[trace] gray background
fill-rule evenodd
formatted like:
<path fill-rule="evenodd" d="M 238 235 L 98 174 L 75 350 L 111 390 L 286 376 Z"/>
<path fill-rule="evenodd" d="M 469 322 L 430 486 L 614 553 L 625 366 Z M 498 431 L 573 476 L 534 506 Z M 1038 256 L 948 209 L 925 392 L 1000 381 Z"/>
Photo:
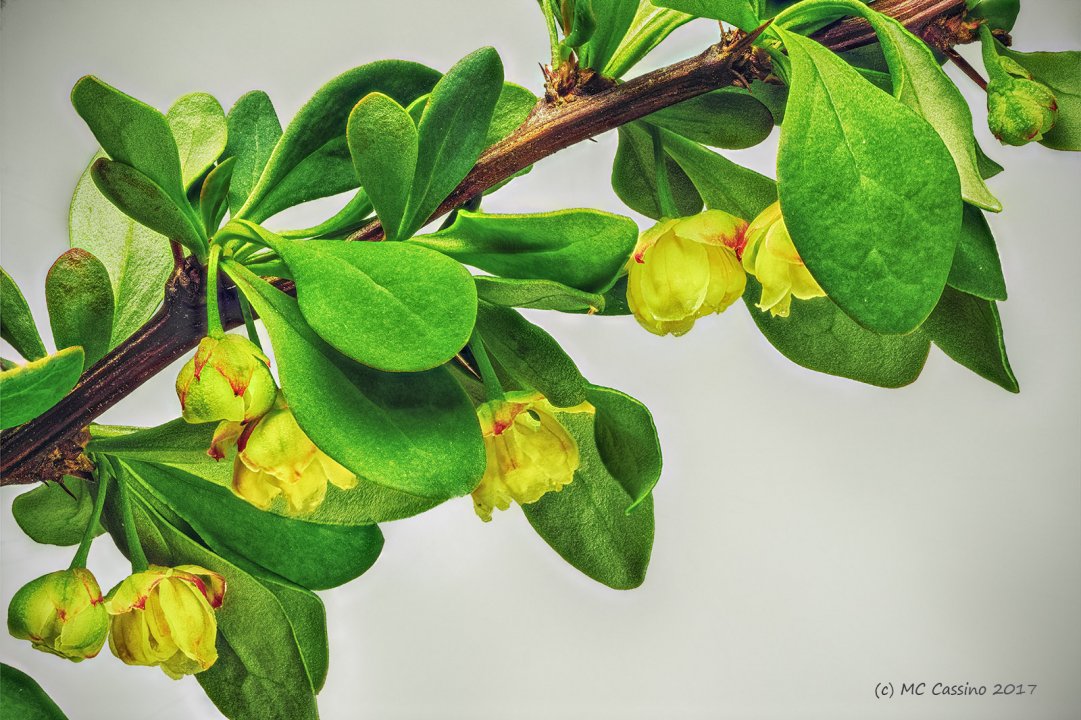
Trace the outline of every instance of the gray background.
<path fill-rule="evenodd" d="M 921 380 L 905 390 L 885 391 L 811 373 L 788 362 L 765 343 L 742 306 L 703 321 L 684 339 L 652 337 L 629 319 L 539 315 L 593 381 L 627 390 L 655 413 L 667 457 L 657 496 L 657 538 L 646 586 L 625 594 L 597 586 L 566 565 L 533 533 L 516 508 L 482 525 L 465 499 L 448 503 L 425 516 L 385 526 L 387 546 L 376 568 L 351 585 L 326 593 L 333 663 L 320 705 L 326 718 L 1071 718 L 1081 706 L 1081 538 L 1079 361 L 1081 357 L 1078 158 L 1037 147 L 1002 149 L 983 129 L 982 98 L 968 83 L 981 143 L 1010 170 L 991 184 L 1008 209 L 993 220 L 1012 297 L 1001 307 L 1010 354 L 1024 391 L 1014 397 L 933 352 Z M 386 56 L 419 60 L 443 69 L 480 44 L 493 44 L 504 58 L 508 78 L 539 91 L 537 64 L 547 55 L 545 32 L 533 0 L 350 2 L 176 2 L 8 0 L 2 15 L 2 260 L 45 323 L 42 280 L 51 261 L 66 248 L 67 200 L 96 143 L 67 102 L 76 78 L 89 72 L 163 109 L 184 92 L 209 90 L 228 108 L 243 91 L 265 89 L 286 121 L 315 88 L 344 69 Z M 77 666 L 32 650 L 3 634 L 0 655 L 38 678 L 75 720 L 153 715 L 163 719 L 218 717 L 191 677 L 175 683 L 155 669 L 125 667 L 108 653 Z M 607 184 L 615 139 L 611 133 L 548 160 L 485 203 L 490 211 L 534 211 L 586 205 L 626 213 Z M 1029 0 L 1016 34 L 1019 49 L 1063 49 L 1081 46 L 1081 5 L 1071 0 Z M 11 521 L 10 502 L 18 490 L 4 488 L 2 605 L 25 580 L 69 563 L 70 550 L 34 546 Z M 1038 683 L 1033 697 L 873 699 L 876 682 Z M 173 367 L 105 416 L 105 421 L 151 424 L 176 416 Z M 716 27 L 705 20 L 679 31 L 650 61 L 655 64 L 688 56 L 714 40 Z M 117 551 L 104 539 L 92 550 L 91 565 L 106 588 L 128 572 Z M 760 147 L 730 156 L 771 174 L 777 134 Z M 322 220 L 326 204 L 307 215 Z"/>

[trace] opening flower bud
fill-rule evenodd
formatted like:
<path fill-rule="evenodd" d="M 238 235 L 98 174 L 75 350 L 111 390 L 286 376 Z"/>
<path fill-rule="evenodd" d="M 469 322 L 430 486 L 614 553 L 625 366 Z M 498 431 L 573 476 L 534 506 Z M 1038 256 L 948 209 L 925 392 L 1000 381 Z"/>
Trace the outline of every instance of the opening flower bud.
<path fill-rule="evenodd" d="M 747 223 L 723 211 L 710 210 L 691 217 L 676 219 L 664 219 L 641 235 L 628 266 L 628 305 L 639 323 L 652 333 L 682 335 L 691 329 L 698 318 L 723 311 L 743 294 L 746 279 L 737 254 L 742 248 Z"/>
<path fill-rule="evenodd" d="M 594 413 L 594 407 L 588 403 L 569 408 L 556 408 L 541 394 L 534 392 L 511 392 L 504 399 L 485 403 L 477 408 L 487 459 L 486 471 L 472 495 L 476 514 L 486 522 L 492 520 L 492 509 L 508 510 L 512 500 L 522 505 L 535 502 L 548 492 L 557 492 L 572 481 L 580 463 L 578 444 L 553 413 Z"/>
<path fill-rule="evenodd" d="M 237 453 L 234 463 L 232 489 L 239 496 L 261 509 L 267 509 L 280 494 L 286 501 L 288 514 L 299 515 L 311 513 L 324 502 L 329 482 L 342 489 L 350 489 L 357 484 L 357 476 L 328 456 L 313 443 L 298 424 L 280 392 L 272 409 L 261 417 L 246 423 L 224 421 L 218 426 L 208 454 L 219 459 L 225 457 L 231 447 L 236 445 Z"/>
<path fill-rule="evenodd" d="M 826 296 L 824 292 L 808 271 L 793 244 L 784 222 L 779 202 L 775 202 L 763 211 L 750 225 L 746 234 L 746 243 L 742 253 L 742 262 L 745 270 L 756 277 L 762 287 L 760 299 L 756 306 L 763 311 L 768 310 L 772 316 L 788 317 L 793 296 L 802 300 Z"/>
<path fill-rule="evenodd" d="M 34 648 L 77 662 L 96 656 L 104 644 L 109 628 L 108 617 L 100 588 L 93 574 L 83 567 L 47 574 L 32 581 L 16 592 L 9 606 L 8 617 L 8 632 L 15 638 L 29 640 Z"/>
<path fill-rule="evenodd" d="M 114 655 L 128 665 L 159 666 L 170 678 L 177 679 L 209 669 L 217 659 L 216 641 L 217 627 L 214 612 L 223 602 L 226 586 L 224 576 L 198 566 L 184 565 L 173 568 L 152 565 L 147 570 L 129 576 L 111 591 L 105 601 L 105 607 L 110 617 L 109 646 Z"/>
<path fill-rule="evenodd" d="M 269 370 L 269 360 L 255 344 L 242 336 L 231 334 L 218 337 L 205 337 L 200 342 L 195 356 L 181 369 L 176 382 L 176 391 L 181 403 L 183 418 L 190 423 L 202 423 L 229 420 L 241 422 L 253 419 L 265 413 L 272 407 L 277 387 Z"/>

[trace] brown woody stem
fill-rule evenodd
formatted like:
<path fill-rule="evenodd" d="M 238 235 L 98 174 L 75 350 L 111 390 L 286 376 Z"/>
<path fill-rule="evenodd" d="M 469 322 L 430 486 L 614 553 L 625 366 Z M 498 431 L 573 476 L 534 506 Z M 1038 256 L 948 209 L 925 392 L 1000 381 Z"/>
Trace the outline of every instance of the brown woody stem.
<path fill-rule="evenodd" d="M 188 258 L 167 285 L 163 307 L 149 322 L 85 373 L 74 390 L 50 410 L 27 424 L 0 433 L 0 485 L 21 484 L 54 479 L 78 469 L 85 473 L 86 463 L 79 453 L 86 440 L 85 426 L 197 344 L 206 332 L 204 285 L 206 271 Z M 733 66 L 746 59 L 750 38 L 743 37 L 728 45 L 718 43 L 700 54 L 591 95 L 579 95 L 561 102 L 541 103 L 522 127 L 484 153 L 471 171 L 432 216 L 434 220 L 545 157 L 658 110 L 733 83 L 738 78 Z M 918 33 L 934 21 L 962 13 L 966 0 L 878 0 L 873 7 L 893 16 Z M 874 34 L 863 20 L 844 20 L 823 29 L 814 37 L 831 49 L 839 52 L 875 41 Z M 222 320 L 227 329 L 244 322 L 235 292 L 223 292 L 220 302 Z M 372 240 L 383 237 L 377 221 L 358 231 L 351 239 Z M 278 282 L 279 289 L 292 293 L 292 283 Z"/>

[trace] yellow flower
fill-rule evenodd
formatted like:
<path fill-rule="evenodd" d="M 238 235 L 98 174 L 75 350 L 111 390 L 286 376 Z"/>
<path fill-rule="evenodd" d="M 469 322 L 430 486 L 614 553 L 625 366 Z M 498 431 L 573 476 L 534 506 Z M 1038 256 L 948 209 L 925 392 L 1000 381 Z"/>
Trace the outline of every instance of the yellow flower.
<path fill-rule="evenodd" d="M 217 660 L 216 641 L 217 627 L 214 612 L 222 604 L 226 588 L 225 579 L 219 574 L 194 565 L 184 565 L 172 568 L 151 565 L 146 571 L 132 574 L 111 591 L 104 602 L 111 619 L 109 641 L 110 649 L 117 658 L 129 665 L 159 666 L 172 679 L 205 671 Z"/>
<path fill-rule="evenodd" d="M 737 256 L 747 226 L 745 221 L 719 210 L 710 210 L 687 218 L 662 220 L 641 235 L 628 266 L 628 305 L 639 323 L 652 333 L 682 335 L 691 329 L 698 318 L 723 311 L 743 294 L 746 278 Z"/>
<path fill-rule="evenodd" d="M 793 244 L 784 222 L 779 202 L 775 202 L 761 213 L 751 224 L 746 233 L 746 244 L 742 252 L 742 261 L 744 269 L 757 278 L 762 287 L 761 297 L 756 307 L 764 311 L 769 310 L 772 316 L 788 317 L 793 296 L 802 300 L 826 296 L 824 292 L 808 271 Z"/>
<path fill-rule="evenodd" d="M 108 631 L 109 623 L 100 588 L 94 576 L 89 570 L 77 568 L 47 574 L 32 581 L 17 591 L 9 606 L 8 628 L 11 635 L 19 639 L 29 640 L 34 648 L 77 662 L 96 656 L 104 644 Z"/>
<path fill-rule="evenodd" d="M 276 385 L 268 367 L 269 360 L 254 343 L 239 335 L 231 334 L 220 337 L 205 337 L 200 342 L 195 356 L 184 365 L 177 378 L 176 391 L 181 404 L 184 419 L 190 423 L 202 423 L 222 420 L 247 421 L 266 413 L 275 401 Z"/>
<path fill-rule="evenodd" d="M 572 481 L 580 462 L 577 444 L 553 413 L 594 413 L 594 407 L 588 403 L 569 408 L 556 408 L 541 394 L 534 392 L 511 392 L 504 399 L 485 403 L 477 409 L 487 458 L 486 470 L 473 494 L 475 513 L 486 522 L 491 521 L 493 508 L 507 510 L 512 500 L 522 504 L 535 502 L 548 492 L 557 492 Z"/>
<path fill-rule="evenodd" d="M 298 425 L 280 392 L 273 408 L 263 416 L 247 423 L 222 422 L 217 429 L 208 454 L 218 459 L 225 456 L 229 447 L 235 444 L 238 450 L 234 463 L 232 489 L 239 496 L 259 508 L 268 509 L 278 495 L 284 495 L 290 515 L 309 514 L 319 507 L 325 498 L 328 482 L 342 489 L 350 489 L 357 484 L 357 476 L 328 456 L 313 443 Z"/>

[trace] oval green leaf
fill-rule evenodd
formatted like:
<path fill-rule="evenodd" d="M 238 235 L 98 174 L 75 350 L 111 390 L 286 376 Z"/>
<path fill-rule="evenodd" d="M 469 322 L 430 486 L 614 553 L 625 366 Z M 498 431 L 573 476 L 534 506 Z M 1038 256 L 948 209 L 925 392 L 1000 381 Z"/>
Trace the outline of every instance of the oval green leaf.
<path fill-rule="evenodd" d="M 258 181 L 282 133 L 282 129 L 275 110 L 269 97 L 264 91 L 251 91 L 240 97 L 231 109 L 227 117 L 227 143 L 224 156 L 236 158 L 229 190 L 229 208 L 234 217 L 244 204 Z"/>
<path fill-rule="evenodd" d="M 405 109 L 391 98 L 381 93 L 373 93 L 359 101 L 350 114 L 347 129 L 348 143 L 357 177 L 367 193 L 381 222 L 387 241 L 398 240 L 416 167 L 418 148 L 418 133 L 413 121 Z"/>
<path fill-rule="evenodd" d="M 35 542 L 61 546 L 77 545 L 81 541 L 92 515 L 93 501 L 85 480 L 77 477 L 65 476 L 62 485 L 56 482 L 41 485 L 16 497 L 12 505 L 12 513 L 19 527 Z M 99 527 L 96 534 L 101 532 Z"/>
<path fill-rule="evenodd" d="M 37 417 L 61 400 L 77 383 L 83 371 L 84 355 L 82 347 L 71 347 L 0 373 L 0 430 L 20 425 Z"/>
<path fill-rule="evenodd" d="M 166 114 L 166 118 L 176 142 L 181 166 L 183 188 L 187 190 L 212 167 L 225 150 L 227 141 L 227 125 L 223 109 L 217 100 L 207 93 L 198 92 L 185 95 L 176 100 Z"/>
<path fill-rule="evenodd" d="M 53 336 L 56 347 L 82 346 L 84 351 L 84 369 L 93 365 L 110 349 L 114 316 L 114 300 L 110 278 L 107 270 L 100 260 L 87 251 L 79 248 L 73 248 L 61 255 L 49 270 L 45 281 L 46 299 Z"/>
<path fill-rule="evenodd" d="M 21 720 L 68 720 L 67 717 L 34 679 L 25 673 L 5 663 L 0 663 L 0 704 L 4 709 L 4 715 Z"/>
<path fill-rule="evenodd" d="M 851 66 L 814 41 L 777 28 L 792 58 L 792 86 L 778 151 L 779 194 L 789 232 L 804 262 L 833 302 L 857 322 L 877 333 L 902 334 L 916 329 L 935 307 L 948 275 L 959 235 L 962 213 L 960 182 L 952 157 L 935 130 L 909 108 L 864 80 Z"/>
<path fill-rule="evenodd" d="M 0 268 L 0 338 L 10 343 L 15 350 L 26 359 L 32 361 L 44 357 L 47 353 L 26 300 L 17 284 L 6 271 Z"/>

